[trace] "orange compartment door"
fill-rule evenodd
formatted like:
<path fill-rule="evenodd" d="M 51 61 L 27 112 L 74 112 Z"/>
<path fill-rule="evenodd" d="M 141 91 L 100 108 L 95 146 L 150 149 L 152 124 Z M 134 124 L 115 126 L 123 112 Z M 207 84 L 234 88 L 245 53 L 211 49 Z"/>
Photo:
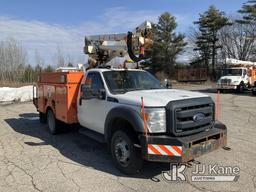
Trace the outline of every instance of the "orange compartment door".
<path fill-rule="evenodd" d="M 64 84 L 63 86 L 56 86 L 56 118 L 61 121 L 67 123 L 68 123 L 68 113 L 67 98 L 67 88 Z"/>
<path fill-rule="evenodd" d="M 44 94 L 44 90 L 43 85 L 38 85 L 38 90 L 37 88 L 38 94 L 37 92 L 38 96 L 38 110 L 43 113 L 47 112 L 45 110 L 45 103 L 44 99 L 45 101 Z"/>

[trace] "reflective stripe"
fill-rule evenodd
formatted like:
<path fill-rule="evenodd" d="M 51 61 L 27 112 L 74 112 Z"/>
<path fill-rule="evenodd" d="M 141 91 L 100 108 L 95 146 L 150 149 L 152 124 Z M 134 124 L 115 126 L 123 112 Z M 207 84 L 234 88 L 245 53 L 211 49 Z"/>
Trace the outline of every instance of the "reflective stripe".
<path fill-rule="evenodd" d="M 148 147 L 148 154 L 155 154 L 152 150 Z"/>
<path fill-rule="evenodd" d="M 161 149 L 160 145 L 153 145 L 153 147 L 154 147 L 158 150 L 161 155 L 167 155 L 167 153 L 163 150 Z"/>
<path fill-rule="evenodd" d="M 182 147 L 180 146 L 172 146 L 181 156 L 182 154 Z"/>
<path fill-rule="evenodd" d="M 171 147 L 173 146 L 166 146 L 174 155 L 175 156 L 181 156 L 176 150 Z"/>
<path fill-rule="evenodd" d="M 158 151 L 158 150 L 153 147 L 154 146 L 149 144 L 148 146 L 149 150 L 150 148 L 152 152 L 153 150 L 153 154 L 160 155 L 162 154 Z"/>
<path fill-rule="evenodd" d="M 161 149 L 162 149 L 170 156 L 174 156 L 174 154 L 164 145 L 160 145 Z"/>
<path fill-rule="evenodd" d="M 173 156 L 181 156 L 182 154 L 182 146 L 178 146 L 162 145 L 152 144 L 148 144 L 148 154 L 158 155 Z"/>

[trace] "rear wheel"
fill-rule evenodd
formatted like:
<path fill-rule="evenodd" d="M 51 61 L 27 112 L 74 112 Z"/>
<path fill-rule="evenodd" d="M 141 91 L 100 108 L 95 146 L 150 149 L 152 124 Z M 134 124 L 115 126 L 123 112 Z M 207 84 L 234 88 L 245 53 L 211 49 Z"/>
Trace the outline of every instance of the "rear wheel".
<path fill-rule="evenodd" d="M 57 134 L 58 124 L 58 120 L 56 119 L 54 114 L 52 110 L 50 108 L 47 112 L 47 122 L 50 133 L 54 135 L 55 134 Z"/>
<path fill-rule="evenodd" d="M 134 143 L 132 135 L 131 135 L 127 132 L 121 130 L 117 130 L 113 135 L 111 139 L 111 152 L 114 163 L 117 168 L 118 169 L 122 172 L 129 175 L 134 174 L 140 171 L 142 167 L 143 163 L 143 160 L 141 154 L 141 150 L 137 148 L 134 147 Z"/>
<path fill-rule="evenodd" d="M 45 113 L 39 112 L 39 116 L 40 122 L 41 123 L 43 124 L 47 122 L 47 118 Z"/>

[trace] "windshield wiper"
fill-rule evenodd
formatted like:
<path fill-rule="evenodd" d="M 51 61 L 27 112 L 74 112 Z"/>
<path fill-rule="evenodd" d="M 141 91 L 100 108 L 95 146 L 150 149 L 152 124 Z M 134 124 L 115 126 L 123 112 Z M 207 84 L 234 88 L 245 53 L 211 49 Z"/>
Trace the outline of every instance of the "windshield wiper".
<path fill-rule="evenodd" d="M 159 89 L 166 89 L 164 87 L 160 87 L 156 88 L 157 87 L 153 88 L 149 88 L 150 90 Z"/>
<path fill-rule="evenodd" d="M 147 90 L 164 89 L 165 88 L 158 87 L 160 88 L 156 88 L 152 87 L 153 88 L 130 88 L 117 90 L 113 90 L 113 92 L 120 94 L 124 94 L 128 92 L 134 91 Z"/>
<path fill-rule="evenodd" d="M 127 92 L 131 91 L 135 91 L 146 90 L 151 90 L 160 89 L 164 89 L 162 88 L 136 88 L 132 89 L 127 89 Z"/>
<path fill-rule="evenodd" d="M 125 89 L 118 89 L 120 90 L 116 89 L 117 90 L 113 90 L 111 91 L 117 94 L 123 94 L 127 92 L 129 92 Z"/>

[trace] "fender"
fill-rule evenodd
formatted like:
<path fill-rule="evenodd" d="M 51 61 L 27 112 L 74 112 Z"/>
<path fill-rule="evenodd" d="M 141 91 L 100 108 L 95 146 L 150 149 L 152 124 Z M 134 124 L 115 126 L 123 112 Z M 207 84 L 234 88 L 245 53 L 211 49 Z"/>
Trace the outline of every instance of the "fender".
<path fill-rule="evenodd" d="M 133 109 L 129 107 L 123 106 L 119 106 L 110 110 L 106 118 L 104 129 L 105 141 L 108 142 L 109 138 L 111 135 L 111 130 L 114 120 L 118 118 L 128 121 L 132 126 L 135 132 L 140 132 L 140 133 L 144 132 L 144 125 L 143 121 L 140 116 L 138 112 Z"/>

